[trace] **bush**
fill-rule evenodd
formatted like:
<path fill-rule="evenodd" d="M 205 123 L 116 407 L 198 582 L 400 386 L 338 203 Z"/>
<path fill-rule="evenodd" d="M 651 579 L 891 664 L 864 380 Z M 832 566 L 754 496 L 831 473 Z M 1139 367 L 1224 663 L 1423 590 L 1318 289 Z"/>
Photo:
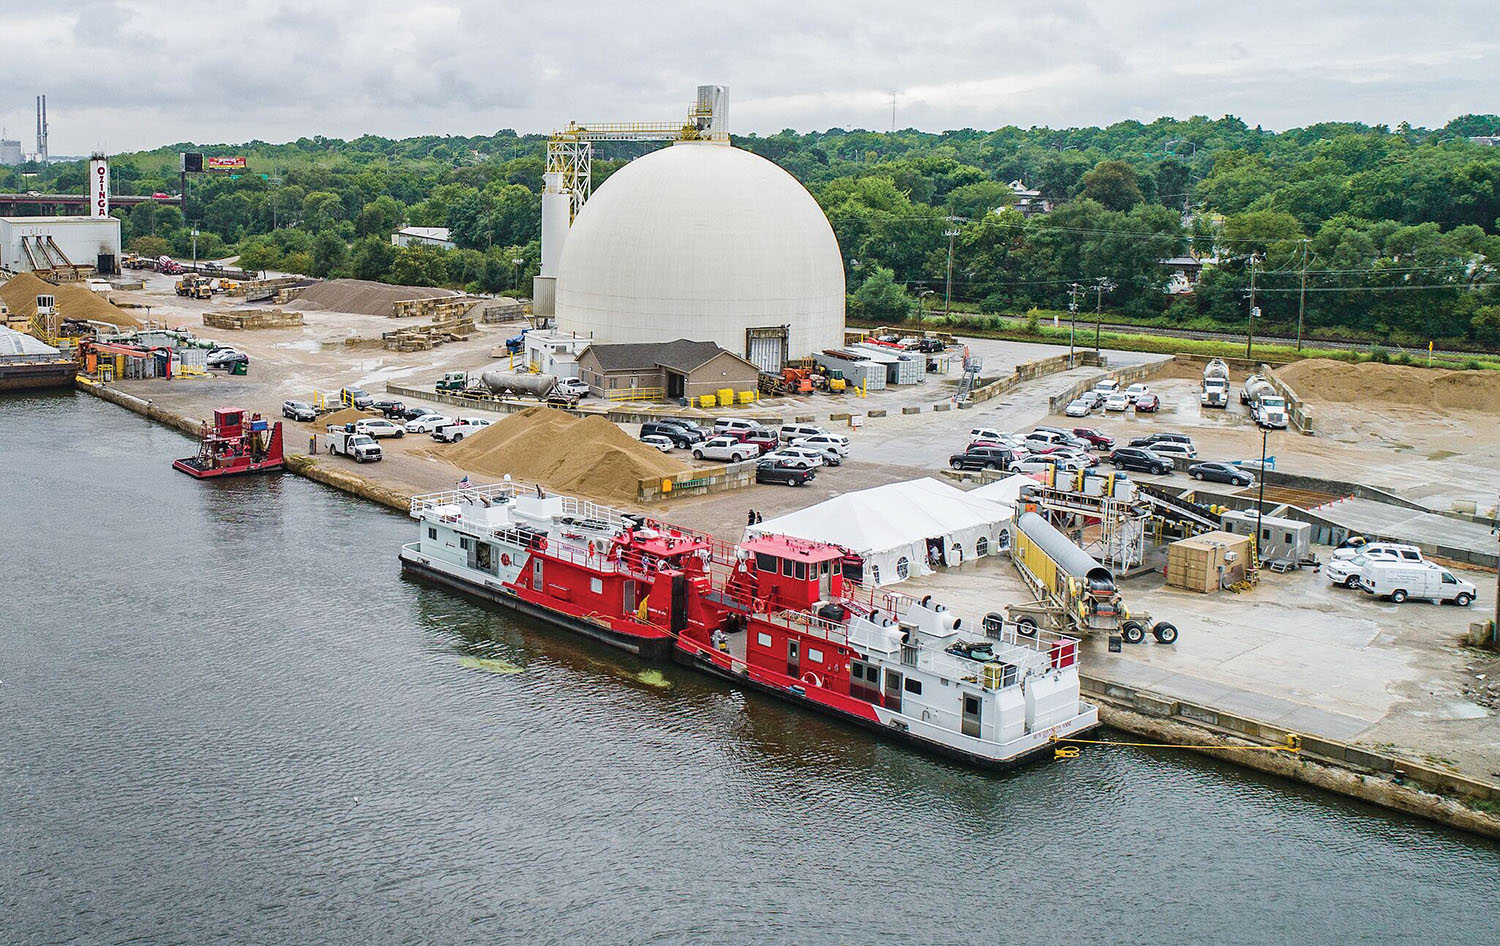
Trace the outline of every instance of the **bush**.
<path fill-rule="evenodd" d="M 1024 330 L 1027 334 L 1034 335 L 1041 335 L 1040 328 L 1041 313 L 1039 309 L 1034 307 L 1027 311 Z"/>
<path fill-rule="evenodd" d="M 1388 350 L 1382 346 L 1378 345 L 1374 345 L 1369 349 L 1368 356 L 1368 360 L 1372 362 L 1385 364 L 1390 362 L 1390 354 Z"/>

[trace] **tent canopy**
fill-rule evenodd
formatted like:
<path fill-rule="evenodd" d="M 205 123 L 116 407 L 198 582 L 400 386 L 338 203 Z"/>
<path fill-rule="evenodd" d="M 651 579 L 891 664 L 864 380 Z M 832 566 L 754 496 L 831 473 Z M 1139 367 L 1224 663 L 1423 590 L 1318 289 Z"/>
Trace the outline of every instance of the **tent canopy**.
<path fill-rule="evenodd" d="M 996 549 L 996 541 L 1013 512 L 1007 504 L 994 502 L 928 477 L 846 493 L 810 507 L 760 523 L 746 530 L 747 538 L 765 534 L 778 534 L 839 545 L 865 559 L 864 584 L 891 584 L 911 575 L 930 574 L 929 556 L 950 565 L 985 555 Z"/>
<path fill-rule="evenodd" d="M 1023 486 L 1039 484 L 1040 480 L 1027 474 L 1017 473 L 972 490 L 968 495 L 1003 504 L 1013 508 L 1019 501 L 1019 493 Z"/>

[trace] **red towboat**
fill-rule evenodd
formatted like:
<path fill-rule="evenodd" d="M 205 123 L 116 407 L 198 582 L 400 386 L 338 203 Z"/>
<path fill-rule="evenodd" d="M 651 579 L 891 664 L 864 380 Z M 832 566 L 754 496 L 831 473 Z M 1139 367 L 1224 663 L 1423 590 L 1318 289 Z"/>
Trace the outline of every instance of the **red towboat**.
<path fill-rule="evenodd" d="M 240 408 L 215 409 L 212 423 L 204 423 L 201 432 L 200 447 L 197 456 L 178 459 L 173 462 L 173 467 L 200 480 L 241 474 L 280 471 L 283 466 L 282 425 L 280 421 L 268 422 L 255 412 L 245 419 L 246 412 Z"/>

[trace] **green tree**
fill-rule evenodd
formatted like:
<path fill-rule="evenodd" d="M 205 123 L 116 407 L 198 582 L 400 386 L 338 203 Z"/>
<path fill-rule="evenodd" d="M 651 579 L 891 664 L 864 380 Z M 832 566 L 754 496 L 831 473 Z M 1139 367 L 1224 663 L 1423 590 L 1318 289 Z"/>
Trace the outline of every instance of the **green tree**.
<path fill-rule="evenodd" d="M 170 255 L 172 248 L 170 243 L 164 238 L 152 235 L 134 237 L 129 243 L 128 248 L 132 252 L 148 258 L 154 259 L 164 255 Z"/>
<path fill-rule="evenodd" d="M 848 301 L 849 313 L 856 318 L 889 323 L 899 323 L 908 320 L 914 312 L 915 302 L 906 289 L 895 281 L 895 274 L 888 268 L 876 266 Z"/>
<path fill-rule="evenodd" d="M 396 257 L 396 248 L 387 240 L 375 235 L 370 235 L 355 242 L 351 255 L 352 272 L 356 278 L 375 281 L 387 281 Z"/>
<path fill-rule="evenodd" d="M 1143 198 L 1136 173 L 1129 164 L 1118 160 L 1107 160 L 1099 163 L 1081 178 L 1082 196 L 1095 201 L 1110 210 L 1125 211 L 1141 202 Z"/>
<path fill-rule="evenodd" d="M 311 275 L 319 277 L 336 277 L 347 274 L 345 270 L 349 262 L 349 248 L 341 237 L 330 231 L 324 231 L 316 236 L 313 242 Z"/>

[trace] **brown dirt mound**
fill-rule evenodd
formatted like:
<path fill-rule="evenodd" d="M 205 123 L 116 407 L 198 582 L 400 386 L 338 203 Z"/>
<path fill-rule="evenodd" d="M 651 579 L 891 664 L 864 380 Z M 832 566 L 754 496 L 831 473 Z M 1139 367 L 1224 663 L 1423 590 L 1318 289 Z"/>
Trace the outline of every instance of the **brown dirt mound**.
<path fill-rule="evenodd" d="M 1340 402 L 1377 402 L 1437 410 L 1467 410 L 1485 412 L 1500 412 L 1500 371 L 1457 371 L 1375 363 L 1354 364 L 1327 359 L 1308 359 L 1279 369 L 1276 374 L 1303 398 Z"/>
<path fill-rule="evenodd" d="M 123 310 L 113 305 L 100 295 L 77 283 L 70 283 L 54 286 L 27 271 L 17 275 L 0 286 L 0 295 L 11 312 L 30 319 L 36 312 L 35 297 L 39 294 L 50 294 L 55 297 L 60 315 L 66 319 L 86 319 L 112 323 L 124 328 L 140 328 L 141 323 Z"/>
<path fill-rule="evenodd" d="M 318 429 L 326 429 L 326 425 L 342 425 L 370 418 L 377 415 L 350 407 L 321 417 L 310 423 Z"/>
<path fill-rule="evenodd" d="M 331 281 L 316 283 L 303 290 L 287 307 L 300 310 L 320 310 L 390 317 L 395 301 L 453 296 L 458 294 L 450 290 L 430 287 L 401 286 L 356 279 L 336 279 Z"/>
<path fill-rule="evenodd" d="M 633 439 L 604 417 L 579 418 L 560 410 L 538 406 L 510 416 L 453 447 L 438 447 L 436 452 L 464 470 L 499 479 L 507 474 L 521 482 L 534 481 L 564 493 L 613 502 L 635 502 L 640 479 L 669 477 L 690 469 L 687 465 Z"/>

